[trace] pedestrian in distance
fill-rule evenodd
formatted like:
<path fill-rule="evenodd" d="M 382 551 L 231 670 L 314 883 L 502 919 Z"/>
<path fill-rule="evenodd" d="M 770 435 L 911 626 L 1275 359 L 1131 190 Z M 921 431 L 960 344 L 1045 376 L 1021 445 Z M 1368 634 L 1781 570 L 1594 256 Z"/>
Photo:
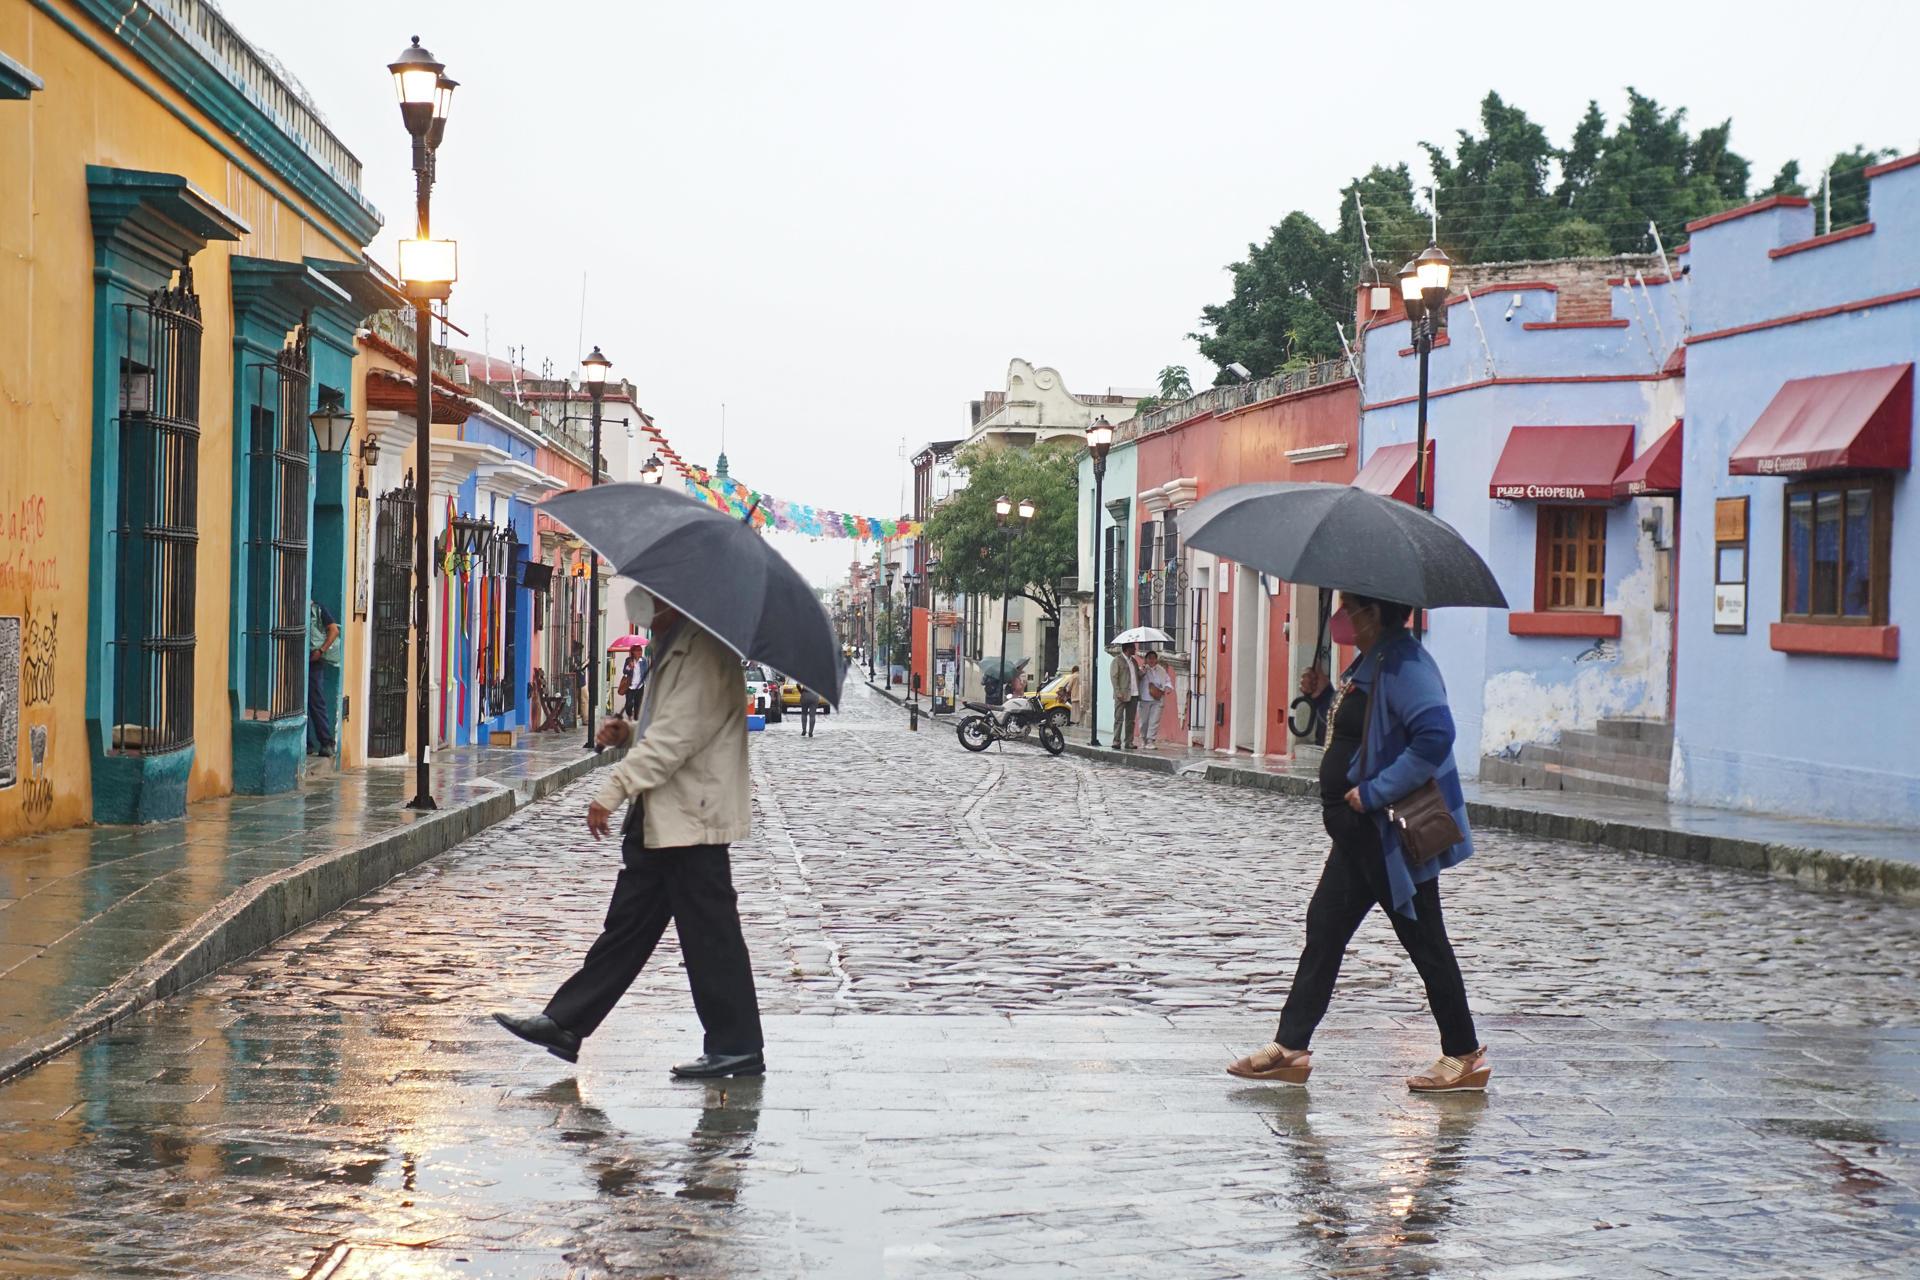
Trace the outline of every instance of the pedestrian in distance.
<path fill-rule="evenodd" d="M 325 695 L 325 677 L 329 670 L 337 671 L 340 664 L 340 627 L 335 618 L 317 598 L 310 598 L 308 633 L 309 655 L 309 686 L 308 719 L 309 754 L 330 758 L 335 752 L 336 743 L 329 702 Z"/>
<path fill-rule="evenodd" d="M 501 1026 L 570 1063 L 639 975 L 670 922 L 676 927 L 694 1003 L 706 1034 L 701 1057 L 671 1068 L 677 1078 L 708 1078 L 761 1074 L 764 1070 L 763 1037 L 749 954 L 742 934 L 729 860 L 729 845 L 749 835 L 749 783 L 744 678 L 739 657 L 698 625 L 647 596 L 637 606 L 650 615 L 656 653 L 638 721 L 607 720 L 597 734 L 601 746 L 632 749 L 608 770 L 586 813 L 587 827 L 596 839 L 605 837 L 622 803 L 629 807 L 621 832 L 622 861 L 604 927 L 578 971 L 562 983 L 539 1015 L 494 1014 Z"/>
<path fill-rule="evenodd" d="M 1060 690 L 1060 695 L 1069 705 L 1072 722 L 1077 725 L 1083 723 L 1086 715 L 1083 682 L 1079 665 L 1075 664 L 1071 667 L 1067 680 Z"/>
<path fill-rule="evenodd" d="M 586 723 L 591 709 L 586 706 L 588 663 L 583 645 L 576 642 L 573 646 L 572 658 L 569 668 L 569 676 L 573 685 L 573 701 L 575 709 L 576 724 Z"/>
<path fill-rule="evenodd" d="M 643 650 L 634 650 L 628 664 L 628 686 L 625 691 L 622 714 L 629 721 L 637 718 L 651 667 L 650 660 Z"/>
<path fill-rule="evenodd" d="M 1139 696 L 1139 675 L 1133 656 L 1136 646 L 1131 643 L 1121 645 L 1110 666 L 1110 684 L 1115 711 L 1113 746 L 1118 749 L 1131 749 L 1133 745 Z"/>
<path fill-rule="evenodd" d="M 1170 670 L 1162 663 L 1156 650 L 1149 649 L 1143 653 L 1144 665 L 1141 671 L 1140 682 L 1143 697 L 1140 704 L 1140 739 L 1142 746 L 1151 748 L 1158 740 L 1162 714 L 1174 688 Z"/>
<path fill-rule="evenodd" d="M 1306 939 L 1274 1040 L 1226 1068 L 1236 1077 L 1303 1086 L 1311 1070 L 1310 1038 L 1328 1008 L 1346 946 L 1373 906 L 1380 905 L 1424 982 L 1430 1009 L 1439 1027 L 1442 1055 L 1431 1069 L 1406 1081 L 1413 1092 L 1483 1091 L 1492 1072 L 1488 1052 L 1477 1037 L 1460 968 L 1445 928 L 1438 885 L 1438 872 L 1471 856 L 1472 846 L 1458 774 L 1451 755 L 1455 731 L 1438 665 L 1406 628 L 1410 607 L 1343 591 L 1340 602 L 1361 653 L 1343 674 L 1336 696 L 1316 667 L 1303 678 L 1303 693 L 1330 702 L 1328 743 L 1319 768 L 1324 822 L 1333 846 L 1306 912 Z M 1461 838 L 1424 862 L 1412 859 L 1388 810 L 1433 780 Z"/>
<path fill-rule="evenodd" d="M 799 709 L 801 713 L 802 729 L 802 736 L 810 738 L 815 735 L 816 718 L 819 710 L 821 699 L 810 689 L 803 685 L 799 690 Z"/>

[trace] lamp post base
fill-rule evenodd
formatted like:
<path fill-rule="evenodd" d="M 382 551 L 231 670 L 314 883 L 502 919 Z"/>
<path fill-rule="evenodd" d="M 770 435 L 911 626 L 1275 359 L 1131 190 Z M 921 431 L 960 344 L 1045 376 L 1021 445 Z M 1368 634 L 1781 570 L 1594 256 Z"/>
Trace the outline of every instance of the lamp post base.
<path fill-rule="evenodd" d="M 414 797 L 408 801 L 405 807 L 410 810 L 429 811 L 437 810 L 437 804 L 431 795 L 421 794 Z"/>

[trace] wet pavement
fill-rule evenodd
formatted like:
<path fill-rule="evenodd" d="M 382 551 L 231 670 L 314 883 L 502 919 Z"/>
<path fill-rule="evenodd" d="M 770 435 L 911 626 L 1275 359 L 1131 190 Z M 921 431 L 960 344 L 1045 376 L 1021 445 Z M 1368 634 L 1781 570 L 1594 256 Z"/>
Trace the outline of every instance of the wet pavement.
<path fill-rule="evenodd" d="M 617 854 L 580 836 L 586 783 L 519 814 L 387 887 L 0 1089 L 0 1275 L 385 1276 L 1101 1275 L 1622 1276 L 1907 1275 L 1920 1232 L 1920 908 L 1830 894 L 1736 872 L 1488 832 L 1475 859 L 1446 877 L 1448 913 L 1497 1075 L 1487 1097 L 1413 1098 L 1400 1081 L 1437 1052 L 1416 978 L 1377 918 L 1356 939 L 1307 1091 L 1245 1085 L 1218 1068 L 1271 1034 L 1324 844 L 1308 804 L 1018 749 L 970 757 L 945 728 L 910 735 L 898 713 L 864 692 L 807 742 L 781 725 L 755 739 L 756 835 L 735 851 L 735 875 L 768 1021 L 770 1076 L 712 1085 L 672 1083 L 664 1069 L 699 1046 L 672 940 L 574 1068 L 500 1034 L 490 1010 L 537 1006 L 598 928 Z"/>
<path fill-rule="evenodd" d="M 404 830 L 424 820 L 436 821 L 499 790 L 525 784 L 584 754 L 572 735 L 528 735 L 517 748 L 456 748 L 437 751 L 433 779 L 440 810 L 424 817 L 403 807 L 414 792 L 414 769 L 392 766 L 338 772 L 330 762 L 309 758 L 298 789 L 273 796 L 230 796 L 194 804 L 182 820 L 143 825 L 82 827 L 0 844 L 0 1069 L 70 1024 L 76 1015 L 239 891 L 315 857 Z"/>

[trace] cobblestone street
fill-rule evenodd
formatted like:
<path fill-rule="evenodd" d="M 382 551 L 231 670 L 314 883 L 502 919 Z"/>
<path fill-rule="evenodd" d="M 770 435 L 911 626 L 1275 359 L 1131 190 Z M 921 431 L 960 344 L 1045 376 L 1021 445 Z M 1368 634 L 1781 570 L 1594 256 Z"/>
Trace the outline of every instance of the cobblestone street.
<path fill-rule="evenodd" d="M 768 1077 L 709 1085 L 672 1083 L 665 1068 L 700 1047 L 672 937 L 574 1069 L 499 1032 L 490 1011 L 537 1008 L 596 934 L 619 856 L 580 823 L 588 781 L 521 813 L 357 903 L 0 1089 L 0 1275 L 381 1277 L 882 1275 L 1909 1276 L 1920 1227 L 1920 909 L 1718 869 L 1483 832 L 1475 859 L 1445 877 L 1448 918 L 1496 1072 L 1487 1096 L 1410 1097 L 1400 1080 L 1438 1052 L 1416 975 L 1377 915 L 1354 942 L 1306 1091 L 1244 1086 L 1219 1068 L 1272 1035 L 1325 845 L 1314 805 L 1016 748 L 969 756 L 942 723 L 909 734 L 903 713 L 861 688 L 807 741 L 790 721 L 754 738 L 756 831 L 733 860 L 768 1029 Z"/>

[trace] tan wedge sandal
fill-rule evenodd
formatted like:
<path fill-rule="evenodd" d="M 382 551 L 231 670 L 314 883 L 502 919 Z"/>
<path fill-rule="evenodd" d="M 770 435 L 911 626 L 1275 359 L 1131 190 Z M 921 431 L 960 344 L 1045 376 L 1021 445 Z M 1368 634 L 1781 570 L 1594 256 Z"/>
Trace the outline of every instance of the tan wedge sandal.
<path fill-rule="evenodd" d="M 1486 1089 L 1491 1073 L 1488 1050 L 1483 1046 L 1464 1057 L 1442 1056 L 1427 1073 L 1409 1077 L 1407 1083 L 1410 1091 L 1418 1093 L 1436 1093 L 1482 1091 Z"/>
<path fill-rule="evenodd" d="M 1290 1050 L 1271 1042 L 1261 1048 L 1229 1065 L 1226 1069 L 1229 1074 L 1240 1078 L 1299 1087 L 1306 1084 L 1311 1071 L 1311 1052 L 1304 1050 Z"/>

